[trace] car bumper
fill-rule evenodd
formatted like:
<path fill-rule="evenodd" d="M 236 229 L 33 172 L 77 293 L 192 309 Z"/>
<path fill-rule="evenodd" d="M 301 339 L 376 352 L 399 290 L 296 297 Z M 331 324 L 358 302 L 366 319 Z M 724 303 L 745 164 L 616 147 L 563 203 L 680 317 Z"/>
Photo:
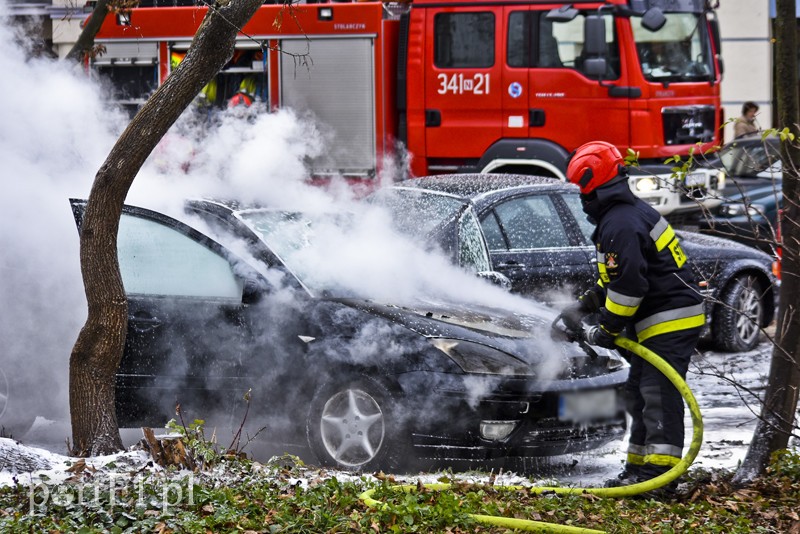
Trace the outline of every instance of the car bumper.
<path fill-rule="evenodd" d="M 626 427 L 623 399 L 623 388 L 629 371 L 625 368 L 603 376 L 586 379 L 556 380 L 543 384 L 521 379 L 507 380 L 500 377 L 487 377 L 479 384 L 470 380 L 475 377 L 457 377 L 440 373 L 410 373 L 400 378 L 401 386 L 410 402 L 410 413 L 421 414 L 409 422 L 412 444 L 418 459 L 449 461 L 458 460 L 476 463 L 499 458 L 519 458 L 549 456 L 591 450 L 623 437 Z M 605 406 L 601 412 L 584 414 L 580 420 L 565 415 L 564 400 L 584 396 L 591 399 L 601 397 Z M 497 434 L 497 427 L 511 428 L 507 435 Z M 424 392 L 424 401 L 419 400 L 421 385 Z M 460 388 L 459 378 L 465 379 Z"/>

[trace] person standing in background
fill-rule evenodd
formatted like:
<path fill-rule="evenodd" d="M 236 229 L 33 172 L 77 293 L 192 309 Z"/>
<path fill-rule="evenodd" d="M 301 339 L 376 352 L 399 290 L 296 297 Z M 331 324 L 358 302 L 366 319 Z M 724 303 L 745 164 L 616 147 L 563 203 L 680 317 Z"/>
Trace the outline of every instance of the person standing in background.
<path fill-rule="evenodd" d="M 734 121 L 734 138 L 737 138 L 747 134 L 758 132 L 760 129 L 756 120 L 755 116 L 759 109 L 759 107 L 755 102 L 747 101 L 742 105 L 742 116 Z"/>

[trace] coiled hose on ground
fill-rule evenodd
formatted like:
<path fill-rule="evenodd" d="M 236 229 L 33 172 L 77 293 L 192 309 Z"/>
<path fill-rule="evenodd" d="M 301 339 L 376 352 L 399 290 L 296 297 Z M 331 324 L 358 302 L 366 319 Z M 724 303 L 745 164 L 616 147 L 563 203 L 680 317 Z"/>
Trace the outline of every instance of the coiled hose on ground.
<path fill-rule="evenodd" d="M 612 498 L 633 496 L 665 486 L 685 473 L 696 457 L 702 444 L 703 430 L 702 418 L 696 399 L 681 376 L 664 360 L 660 356 L 632 340 L 620 336 L 615 339 L 616 345 L 633 353 L 647 361 L 663 373 L 678 390 L 688 406 L 691 415 L 693 426 L 692 440 L 686 453 L 680 461 L 668 471 L 650 480 L 625 486 L 606 488 L 560 487 L 538 487 L 506 486 L 507 489 L 515 490 L 526 489 L 536 494 L 547 493 L 574 495 L 587 493 L 599 496 Z M 476 514 L 472 514 L 473 518 L 480 523 L 491 526 L 495 526 L 525 531 L 567 533 L 598 533 L 602 531 L 579 527 L 567 526 L 522 519 Z M 389 505 L 372 498 L 375 488 L 361 493 L 360 498 L 368 507 L 388 507 Z M 442 491 L 450 489 L 452 485 L 444 483 L 424 484 L 427 489 Z M 416 491 L 417 485 L 398 485 L 393 488 L 405 492 Z"/>

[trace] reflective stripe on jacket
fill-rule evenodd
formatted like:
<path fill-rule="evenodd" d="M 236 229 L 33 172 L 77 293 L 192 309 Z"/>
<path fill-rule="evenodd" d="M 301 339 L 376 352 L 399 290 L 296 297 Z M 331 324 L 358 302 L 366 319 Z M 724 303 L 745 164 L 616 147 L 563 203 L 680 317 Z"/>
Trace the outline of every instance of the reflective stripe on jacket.
<path fill-rule="evenodd" d="M 656 335 L 702 326 L 705 322 L 702 297 L 675 231 L 657 211 L 637 197 L 633 203 L 625 202 L 612 204 L 604 211 L 593 237 L 596 244 L 598 283 L 605 291 L 606 299 L 600 313 L 600 324 L 609 332 L 620 333 L 628 323 L 634 323 L 640 342 Z"/>

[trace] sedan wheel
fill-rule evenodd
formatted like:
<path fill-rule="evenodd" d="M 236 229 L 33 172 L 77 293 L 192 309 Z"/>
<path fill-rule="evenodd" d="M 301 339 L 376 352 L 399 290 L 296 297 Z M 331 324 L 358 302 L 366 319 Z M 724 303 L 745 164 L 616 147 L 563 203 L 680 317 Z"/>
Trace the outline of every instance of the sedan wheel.
<path fill-rule="evenodd" d="M 396 467 L 395 451 L 399 450 L 398 438 L 400 434 L 393 411 L 395 405 L 393 395 L 378 382 L 367 376 L 324 386 L 315 396 L 309 416 L 307 425 L 309 444 L 322 464 L 350 470 L 369 470 L 378 467 Z"/>
<path fill-rule="evenodd" d="M 757 345 L 764 314 L 763 291 L 759 283 L 754 276 L 740 276 L 733 280 L 724 290 L 714 320 L 714 334 L 715 344 L 719 349 L 732 352 L 739 352 L 751 350 Z"/>

